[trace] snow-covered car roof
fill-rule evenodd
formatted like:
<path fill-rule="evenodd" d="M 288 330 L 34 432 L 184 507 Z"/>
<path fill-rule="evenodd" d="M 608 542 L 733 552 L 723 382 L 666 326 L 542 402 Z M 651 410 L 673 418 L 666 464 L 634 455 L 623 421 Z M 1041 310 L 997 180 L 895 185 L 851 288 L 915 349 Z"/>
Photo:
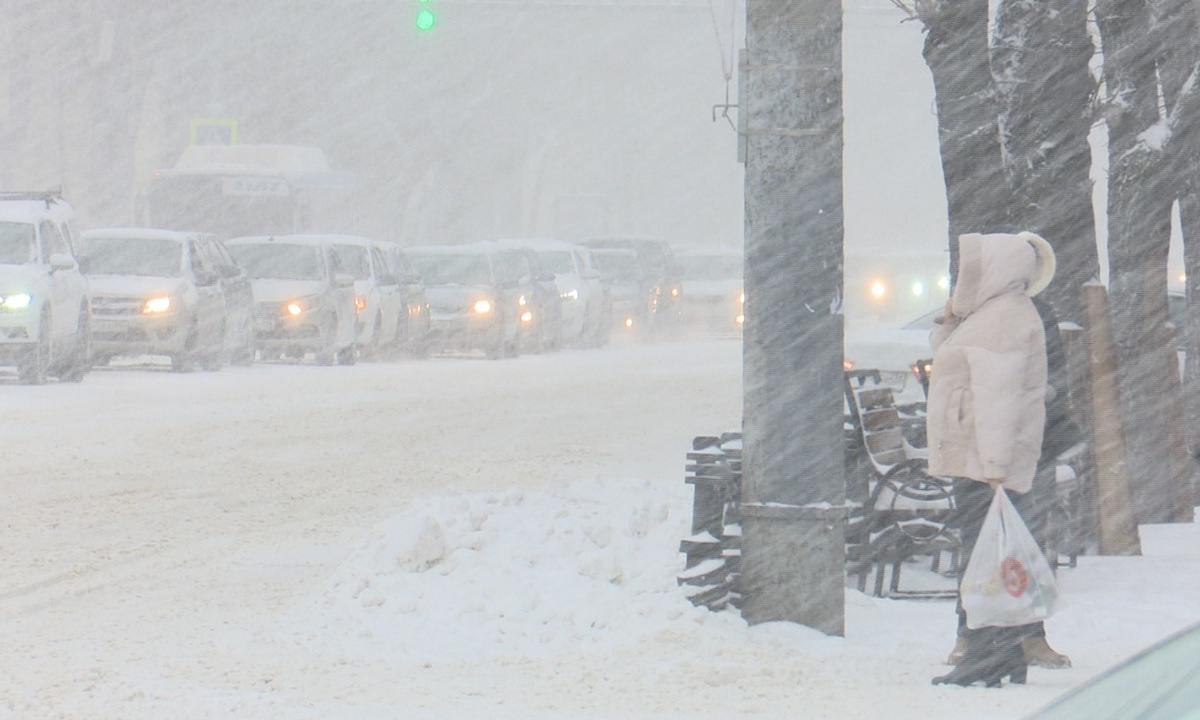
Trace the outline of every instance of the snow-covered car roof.
<path fill-rule="evenodd" d="M 61 197 L 54 193 L 0 192 L 0 221 L 35 223 L 48 216 L 54 217 L 60 221 L 72 219 L 74 215 L 73 208 Z"/>
<path fill-rule="evenodd" d="M 145 228 L 111 227 L 113 228 L 93 228 L 80 233 L 81 239 L 104 238 L 152 239 L 173 240 L 179 242 L 184 242 L 190 238 L 204 233 L 163 229 Z"/>
<path fill-rule="evenodd" d="M 230 239 L 226 241 L 227 245 L 274 243 L 305 245 L 322 245 L 340 243 L 356 243 L 363 240 L 369 245 L 372 241 L 361 236 L 329 234 L 281 234 L 278 235 L 244 236 Z"/>

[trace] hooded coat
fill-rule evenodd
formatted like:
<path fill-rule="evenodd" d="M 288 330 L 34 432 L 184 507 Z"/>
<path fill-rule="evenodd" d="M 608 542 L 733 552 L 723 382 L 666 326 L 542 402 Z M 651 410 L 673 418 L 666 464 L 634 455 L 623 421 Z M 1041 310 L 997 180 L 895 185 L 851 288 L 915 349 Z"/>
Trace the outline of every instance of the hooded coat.
<path fill-rule="evenodd" d="M 1039 266 L 1033 247 L 1021 236 L 1006 234 L 964 234 L 960 238 L 957 282 L 952 295 L 953 317 L 934 328 L 930 341 L 934 351 L 927 406 L 927 428 L 930 474 L 979 480 L 1002 479 L 1005 488 L 1022 494 L 1031 490 L 1043 439 L 1047 369 L 1044 329 L 1039 315 L 1026 291 Z"/>

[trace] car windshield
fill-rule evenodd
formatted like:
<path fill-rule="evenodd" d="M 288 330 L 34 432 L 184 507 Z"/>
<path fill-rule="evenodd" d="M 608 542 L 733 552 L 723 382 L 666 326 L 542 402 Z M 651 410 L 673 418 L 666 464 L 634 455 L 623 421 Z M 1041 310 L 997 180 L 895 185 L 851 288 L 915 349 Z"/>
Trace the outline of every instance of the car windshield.
<path fill-rule="evenodd" d="M 178 240 L 167 238 L 94 237 L 83 239 L 79 255 L 88 275 L 128 275 L 154 277 L 180 277 L 182 272 L 183 244 Z"/>
<path fill-rule="evenodd" d="M 538 258 L 543 268 L 548 272 L 556 274 L 570 274 L 576 272 L 570 251 L 542 251 L 537 253 Z"/>
<path fill-rule="evenodd" d="M 743 275 L 743 265 L 741 255 L 706 255 L 684 256 L 678 258 L 682 276 L 686 280 L 712 280 L 741 279 Z"/>
<path fill-rule="evenodd" d="M 491 271 L 486 256 L 466 253 L 410 253 L 410 260 L 426 285 L 491 285 Z"/>
<path fill-rule="evenodd" d="M 1146 720 L 1194 720 L 1200 717 L 1200 625 L 1195 625 L 1160 642 L 1068 694 L 1031 716 L 1029 720 L 1061 720 L 1096 717 L 1113 718 L 1140 718 Z"/>
<path fill-rule="evenodd" d="M 372 278 L 372 273 L 368 248 L 364 246 L 340 244 L 334 244 L 333 248 L 345 272 L 351 275 L 357 280 L 366 280 Z"/>
<path fill-rule="evenodd" d="M 34 227 L 32 223 L 9 222 L 0 222 L 0 264 L 22 264 L 35 261 L 37 257 L 34 239 Z"/>
<path fill-rule="evenodd" d="M 635 281 L 640 278 L 641 272 L 636 255 L 631 252 L 595 252 L 593 254 L 598 270 L 604 279 L 612 281 Z"/>
<path fill-rule="evenodd" d="M 230 245 L 229 250 L 240 266 L 244 268 L 248 276 L 253 279 L 311 280 L 322 280 L 325 276 L 319 248 L 315 246 L 291 244 L 264 243 Z"/>

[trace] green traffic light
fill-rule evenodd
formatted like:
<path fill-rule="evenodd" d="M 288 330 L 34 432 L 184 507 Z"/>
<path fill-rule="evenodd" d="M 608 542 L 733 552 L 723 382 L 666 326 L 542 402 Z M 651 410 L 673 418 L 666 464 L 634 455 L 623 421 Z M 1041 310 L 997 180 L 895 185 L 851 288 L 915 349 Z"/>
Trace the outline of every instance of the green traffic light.
<path fill-rule="evenodd" d="M 419 31 L 427 31 L 432 29 L 435 23 L 435 16 L 432 10 L 426 9 L 422 9 L 417 13 L 416 20 L 416 26 Z"/>

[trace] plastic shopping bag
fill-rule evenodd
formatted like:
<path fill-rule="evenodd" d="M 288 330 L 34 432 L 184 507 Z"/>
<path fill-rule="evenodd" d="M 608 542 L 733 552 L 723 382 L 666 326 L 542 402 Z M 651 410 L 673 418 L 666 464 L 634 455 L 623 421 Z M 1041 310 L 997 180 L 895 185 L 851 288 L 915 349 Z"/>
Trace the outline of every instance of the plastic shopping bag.
<path fill-rule="evenodd" d="M 989 626 L 1011 627 L 1037 622 L 1051 616 L 1059 602 L 1059 591 L 1054 574 L 1041 550 L 1003 489 L 998 487 L 964 573 L 960 587 L 961 601 L 966 614 L 968 627 L 972 629 Z"/>

